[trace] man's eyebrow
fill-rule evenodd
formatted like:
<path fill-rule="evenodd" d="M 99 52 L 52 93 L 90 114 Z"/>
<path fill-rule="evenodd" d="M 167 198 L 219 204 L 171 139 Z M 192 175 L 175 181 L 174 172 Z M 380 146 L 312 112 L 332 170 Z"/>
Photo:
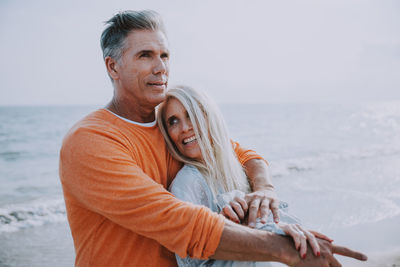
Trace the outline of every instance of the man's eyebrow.
<path fill-rule="evenodd" d="M 154 50 L 150 50 L 146 49 L 145 50 L 141 50 L 136 53 L 136 55 L 146 54 L 150 54 L 154 53 Z M 162 52 L 162 54 L 166 54 L 169 55 L 170 53 L 170 51 L 168 50 L 164 50 L 166 51 Z"/>
<path fill-rule="evenodd" d="M 141 50 L 137 52 L 137 55 L 145 53 L 152 53 L 155 51 L 151 50 Z"/>

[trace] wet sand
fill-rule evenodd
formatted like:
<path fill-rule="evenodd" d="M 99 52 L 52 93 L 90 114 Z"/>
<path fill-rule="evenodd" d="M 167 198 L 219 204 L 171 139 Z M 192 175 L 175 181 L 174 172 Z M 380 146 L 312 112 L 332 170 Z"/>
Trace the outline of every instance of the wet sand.
<path fill-rule="evenodd" d="M 23 229 L 16 232 L 6 233 L 2 233 L 0 236 L 0 267 L 24 267 L 28 266 L 33 267 L 69 267 L 74 266 L 74 252 L 73 243 L 68 224 L 66 223 L 53 223 L 35 227 Z"/>
<path fill-rule="evenodd" d="M 64 223 L 55 223 L 31 228 L 23 229 L 17 232 L 9 233 L 4 233 L 0 235 L 0 267 L 23 267 L 27 266 L 36 267 L 65 267 L 74 266 L 74 254 L 73 243 L 69 228 L 66 222 Z M 343 266 L 366 267 L 400 267 L 400 216 L 399 216 L 376 223 L 369 223 L 343 229 L 336 229 L 326 232 L 328 235 L 335 239 L 335 243 L 347 246 L 363 252 L 367 254 L 370 259 L 366 262 L 361 262 L 343 257 L 339 256 L 337 257 Z M 281 264 L 273 264 L 273 266 L 285 266 Z"/>
<path fill-rule="evenodd" d="M 361 262 L 340 256 L 337 257 L 344 266 L 352 266 L 356 267 L 360 266 L 371 267 L 400 267 L 400 215 L 392 218 L 377 222 L 364 224 L 343 229 L 338 229 L 331 233 L 337 244 L 342 244 L 356 250 L 358 250 L 366 254 L 369 258 L 367 262 Z"/>

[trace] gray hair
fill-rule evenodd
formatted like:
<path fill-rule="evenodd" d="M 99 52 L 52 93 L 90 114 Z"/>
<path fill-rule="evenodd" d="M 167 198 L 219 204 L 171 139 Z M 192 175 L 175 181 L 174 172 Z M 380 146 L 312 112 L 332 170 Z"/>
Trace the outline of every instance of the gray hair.
<path fill-rule="evenodd" d="M 207 95 L 188 86 L 177 86 L 167 90 L 166 99 L 158 108 L 157 113 L 157 122 L 166 142 L 168 148 L 174 158 L 181 162 L 196 166 L 203 175 L 215 197 L 221 189 L 226 192 L 237 189 L 247 193 L 250 192 L 250 186 L 244 171 L 234 151 L 227 127 L 222 115 L 217 106 Z M 203 162 L 197 161 L 184 156 L 177 148 L 168 133 L 167 128 L 165 114 L 165 110 L 170 99 L 177 99 L 184 107 L 188 113 L 197 140 L 202 154 Z"/>
<path fill-rule="evenodd" d="M 135 11 L 129 11 L 129 10 L 118 13 L 105 23 L 107 26 L 102 33 L 101 38 L 101 46 L 103 53 L 103 58 L 110 57 L 118 61 L 121 58 L 124 51 L 125 39 L 130 32 L 134 30 L 153 30 L 151 31 L 161 30 L 166 36 L 166 33 L 164 25 L 160 15 L 156 12 L 151 10 Z"/>

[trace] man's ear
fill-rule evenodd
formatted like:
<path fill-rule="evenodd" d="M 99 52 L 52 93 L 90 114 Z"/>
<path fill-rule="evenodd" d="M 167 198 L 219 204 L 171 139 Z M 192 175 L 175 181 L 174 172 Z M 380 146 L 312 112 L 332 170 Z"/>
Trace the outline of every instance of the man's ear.
<path fill-rule="evenodd" d="M 110 77 L 114 80 L 118 80 L 119 78 L 119 74 L 117 70 L 117 64 L 118 64 L 114 59 L 109 56 L 108 55 L 105 59 L 105 64 Z"/>

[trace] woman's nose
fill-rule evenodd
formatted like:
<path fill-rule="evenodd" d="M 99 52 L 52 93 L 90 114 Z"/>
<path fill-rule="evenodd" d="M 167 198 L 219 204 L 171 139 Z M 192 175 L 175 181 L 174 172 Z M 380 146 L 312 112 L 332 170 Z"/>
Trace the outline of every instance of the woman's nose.
<path fill-rule="evenodd" d="M 189 119 L 185 120 L 182 124 L 182 131 L 185 132 L 186 132 L 192 129 L 192 125 Z"/>

